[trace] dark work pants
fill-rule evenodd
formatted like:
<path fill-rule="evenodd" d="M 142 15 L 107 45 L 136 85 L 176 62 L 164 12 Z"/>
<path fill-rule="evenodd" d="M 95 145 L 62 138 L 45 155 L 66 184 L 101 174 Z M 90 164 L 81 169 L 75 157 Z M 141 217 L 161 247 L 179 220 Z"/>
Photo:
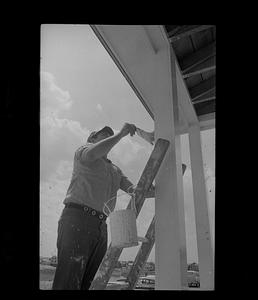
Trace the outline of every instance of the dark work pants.
<path fill-rule="evenodd" d="M 88 215 L 86 212 L 75 208 L 64 208 L 64 209 L 58 223 L 57 251 L 57 258 L 58 262 L 52 288 L 54 290 L 88 290 L 102 260 L 107 250 L 107 224 L 99 220 L 97 217 Z"/>

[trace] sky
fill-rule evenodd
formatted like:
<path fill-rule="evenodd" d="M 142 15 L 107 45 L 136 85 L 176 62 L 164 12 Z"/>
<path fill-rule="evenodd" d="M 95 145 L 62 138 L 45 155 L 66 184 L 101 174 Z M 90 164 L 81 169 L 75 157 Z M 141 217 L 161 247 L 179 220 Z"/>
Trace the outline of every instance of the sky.
<path fill-rule="evenodd" d="M 40 81 L 40 256 L 51 256 L 56 254 L 57 223 L 63 208 L 63 203 L 72 173 L 74 152 L 77 148 L 85 143 L 90 132 L 107 125 L 113 128 L 115 132 L 120 130 L 125 122 L 133 123 L 138 127 L 148 131 L 154 131 L 154 122 L 145 109 L 92 30 L 89 25 L 77 25 L 45 24 L 41 26 Z M 136 135 L 132 137 L 126 135 L 111 151 L 108 156 L 113 162 L 118 165 L 133 183 L 136 185 L 154 147 Z M 193 196 L 189 150 L 188 135 L 181 135 L 182 161 L 188 166 L 183 179 L 186 231 L 187 253 L 187 263 L 198 262 L 194 213 Z M 214 237 L 215 191 L 215 129 L 201 132 L 202 147 L 212 238 Z M 137 219 L 138 236 L 144 236 L 155 213 L 155 198 L 148 198 L 145 202 Z M 134 260 L 140 246 L 124 249 L 119 260 Z M 126 207 L 131 197 L 124 194 L 118 197 L 116 209 L 122 209 Z M 148 259 L 155 262 L 155 244 Z M 118 195 L 123 194 L 120 189 Z"/>

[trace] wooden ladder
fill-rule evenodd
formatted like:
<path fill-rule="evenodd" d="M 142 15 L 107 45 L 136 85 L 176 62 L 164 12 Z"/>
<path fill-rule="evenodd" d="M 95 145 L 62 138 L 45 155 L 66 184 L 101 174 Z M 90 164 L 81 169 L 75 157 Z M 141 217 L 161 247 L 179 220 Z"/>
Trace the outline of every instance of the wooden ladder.
<path fill-rule="evenodd" d="M 143 243 L 142 244 L 138 252 L 134 262 L 131 268 L 127 277 L 128 286 L 124 289 L 126 290 L 130 290 L 134 289 L 137 283 L 139 276 L 140 275 L 152 249 L 155 242 L 155 214 L 148 229 L 144 238 L 148 241 Z M 183 175 L 186 169 L 186 165 L 182 164 L 182 173 Z"/>
<path fill-rule="evenodd" d="M 136 188 L 135 195 L 136 217 L 138 216 L 143 205 L 146 197 L 145 196 L 149 189 L 159 169 L 164 158 L 170 143 L 166 140 L 160 138 L 157 141 L 142 174 L 139 180 Z M 103 290 L 105 289 L 115 267 L 122 252 L 123 248 L 112 247 L 110 242 L 109 247 L 90 286 L 90 290 Z M 127 289 L 133 289 L 136 284 L 141 271 L 148 258 L 154 244 L 155 234 L 154 236 L 155 222 L 155 216 L 153 219 L 145 236 L 147 242 L 143 242 L 139 250 L 136 258 L 127 278 L 129 284 L 128 285 Z M 131 209 L 131 203 L 128 203 L 127 209 Z"/>

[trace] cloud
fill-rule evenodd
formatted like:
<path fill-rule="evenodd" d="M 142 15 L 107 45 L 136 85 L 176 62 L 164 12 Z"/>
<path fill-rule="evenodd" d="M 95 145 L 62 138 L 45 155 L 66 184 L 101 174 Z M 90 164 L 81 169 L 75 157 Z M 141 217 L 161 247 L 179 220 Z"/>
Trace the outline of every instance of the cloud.
<path fill-rule="evenodd" d="M 55 171 L 59 165 L 60 161 L 64 160 L 72 162 L 75 150 L 85 142 L 86 138 L 89 134 L 89 130 L 80 126 L 79 122 L 66 119 L 59 119 L 54 116 L 50 117 L 48 116 L 41 119 L 41 123 L 40 127 L 41 131 L 40 140 L 40 156 L 41 164 L 40 168 L 41 174 L 41 179 L 43 180 Z"/>
<path fill-rule="evenodd" d="M 56 170 L 45 180 L 40 182 L 40 251 L 41 255 L 45 256 L 49 256 L 56 255 L 56 250 L 57 231 L 58 221 L 61 215 L 61 213 L 64 207 L 63 203 L 70 181 L 72 170 L 73 165 L 71 161 L 65 161 L 63 160 L 58 163 Z"/>
<path fill-rule="evenodd" d="M 88 128 L 82 128 L 78 121 L 62 118 L 62 113 L 70 108 L 72 104 L 72 101 L 68 92 L 63 90 L 56 84 L 54 76 L 50 73 L 46 72 L 41 72 L 41 102 L 40 125 L 40 170 L 41 180 L 46 180 L 48 176 L 54 173 L 58 167 L 61 161 L 73 161 L 74 151 L 86 141 L 86 137 L 90 134 Z"/>
<path fill-rule="evenodd" d="M 96 107 L 98 108 L 96 109 L 102 112 L 103 110 L 103 109 L 102 105 L 98 103 Z"/>
<path fill-rule="evenodd" d="M 69 180 L 63 180 L 59 179 L 62 172 L 64 172 L 65 165 L 68 166 L 67 162 L 63 162 L 59 167 L 60 168 L 56 174 L 52 174 L 51 178 L 43 182 L 42 180 L 40 183 L 40 254 L 44 256 L 50 256 L 56 254 L 56 247 L 57 231 L 58 221 L 60 217 L 63 207 L 63 202 L 69 182 Z"/>
<path fill-rule="evenodd" d="M 63 161 L 60 161 L 56 171 L 56 177 L 60 180 L 65 180 L 70 179 L 72 174 L 73 168 L 73 162 L 71 161 L 67 161 L 61 160 Z"/>
<path fill-rule="evenodd" d="M 55 78 L 52 73 L 46 72 L 41 72 L 40 75 L 40 105 L 41 115 L 49 115 L 54 114 L 52 115 L 58 116 L 60 112 L 61 112 L 70 108 L 73 102 L 71 99 L 69 92 L 67 91 L 62 90 L 56 83 Z"/>

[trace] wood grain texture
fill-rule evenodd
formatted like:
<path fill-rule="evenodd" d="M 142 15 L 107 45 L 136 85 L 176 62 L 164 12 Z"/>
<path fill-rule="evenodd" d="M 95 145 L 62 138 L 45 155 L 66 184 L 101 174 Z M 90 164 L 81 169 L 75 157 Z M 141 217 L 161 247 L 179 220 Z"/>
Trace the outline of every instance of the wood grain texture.
<path fill-rule="evenodd" d="M 146 262 L 153 247 L 155 240 L 155 216 L 154 216 L 146 234 L 145 237 L 148 241 L 142 244 L 138 252 L 134 262 L 131 268 L 127 278 L 129 284 L 127 288 L 125 289 L 130 290 L 134 289 L 141 271 L 143 268 Z"/>

